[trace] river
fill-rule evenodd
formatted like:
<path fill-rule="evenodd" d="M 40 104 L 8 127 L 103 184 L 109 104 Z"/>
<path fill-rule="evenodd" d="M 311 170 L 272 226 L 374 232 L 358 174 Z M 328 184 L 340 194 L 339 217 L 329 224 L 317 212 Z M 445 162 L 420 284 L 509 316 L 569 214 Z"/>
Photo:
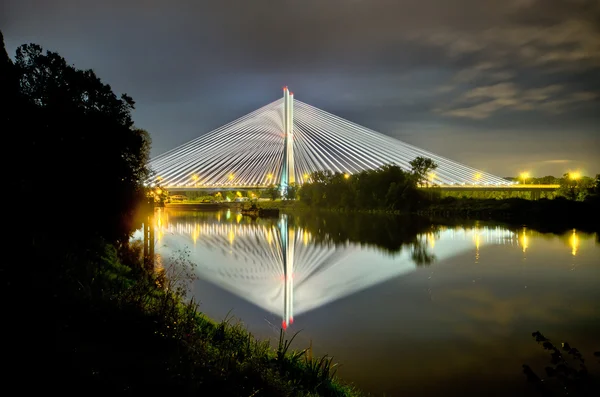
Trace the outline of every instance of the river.
<path fill-rule="evenodd" d="M 253 219 L 230 210 L 209 212 L 158 209 L 155 215 L 155 245 L 161 267 L 191 262 L 196 279 L 191 286 L 191 293 L 200 304 L 200 310 L 216 320 L 233 317 L 232 321 L 240 321 L 258 338 L 277 340 L 281 326 L 290 336 L 299 331 L 293 346 L 300 349 L 312 345 L 314 355 L 330 354 L 339 363 L 338 376 L 375 395 L 405 396 L 452 395 L 532 395 L 522 371 L 522 364 L 529 364 L 542 375 L 549 356 L 530 334 L 538 330 L 556 342 L 566 340 L 587 356 L 590 369 L 598 368 L 591 353 L 600 350 L 600 246 L 597 235 L 572 230 L 558 235 L 482 222 L 457 222 L 440 225 L 423 219 L 364 214 L 310 213 L 280 215 L 279 219 Z"/>

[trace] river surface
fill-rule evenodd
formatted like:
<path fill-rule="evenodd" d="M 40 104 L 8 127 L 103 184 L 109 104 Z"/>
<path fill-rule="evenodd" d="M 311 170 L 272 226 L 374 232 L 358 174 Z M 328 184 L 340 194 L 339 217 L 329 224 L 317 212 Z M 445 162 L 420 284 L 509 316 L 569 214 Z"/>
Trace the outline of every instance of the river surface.
<path fill-rule="evenodd" d="M 354 214 L 312 214 L 282 215 L 277 219 L 251 219 L 232 210 L 209 212 L 158 209 L 154 216 L 156 251 L 163 266 L 188 261 L 194 264 L 192 294 L 201 303 L 200 310 L 218 321 L 230 316 L 244 324 L 257 338 L 277 340 L 281 326 L 290 336 L 299 331 L 293 346 L 300 349 L 312 345 L 314 355 L 330 354 L 339 365 L 338 376 L 375 395 L 402 396 L 476 395 L 499 396 L 532 395 L 521 369 L 526 362 L 542 375 L 544 366 L 549 364 L 548 356 L 530 335 L 537 330 L 556 342 L 566 340 L 582 352 L 592 370 L 599 368 L 591 354 L 600 349 L 600 246 L 597 235 L 574 230 L 561 234 L 542 233 L 524 228 L 510 228 L 491 223 L 470 222 L 437 225 L 423 219 Z"/>

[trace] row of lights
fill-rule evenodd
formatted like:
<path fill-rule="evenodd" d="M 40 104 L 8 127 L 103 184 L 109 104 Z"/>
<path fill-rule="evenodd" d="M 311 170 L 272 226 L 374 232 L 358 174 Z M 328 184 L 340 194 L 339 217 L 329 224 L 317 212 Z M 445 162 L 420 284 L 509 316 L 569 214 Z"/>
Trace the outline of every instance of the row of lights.
<path fill-rule="evenodd" d="M 577 180 L 581 178 L 581 174 L 579 171 L 575 171 L 573 172 L 569 172 L 568 174 L 569 178 L 573 180 Z M 524 184 L 526 180 L 530 178 L 530 173 L 528 172 L 521 172 L 520 175 L 520 179 L 524 180 L 523 181 Z"/>

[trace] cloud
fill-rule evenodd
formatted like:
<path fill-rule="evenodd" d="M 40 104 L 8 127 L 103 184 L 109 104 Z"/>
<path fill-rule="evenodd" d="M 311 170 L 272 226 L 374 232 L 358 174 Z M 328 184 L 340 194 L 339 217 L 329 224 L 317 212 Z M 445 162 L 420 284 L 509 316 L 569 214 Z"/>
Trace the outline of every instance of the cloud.
<path fill-rule="evenodd" d="M 565 90 L 563 86 L 556 84 L 536 88 L 524 89 L 511 82 L 506 82 L 487 86 L 477 87 L 464 93 L 452 102 L 449 107 L 435 109 L 439 114 L 456 117 L 461 117 L 479 120 L 487 118 L 501 109 L 511 109 L 521 111 L 531 111 L 535 110 L 556 113 L 564 112 L 571 106 L 578 103 L 592 101 L 598 97 L 597 93 L 583 91 L 562 94 Z M 465 104 L 470 104 L 474 102 L 479 102 L 473 105 L 465 106 Z"/>
<path fill-rule="evenodd" d="M 539 163 L 552 164 L 564 164 L 573 162 L 574 160 L 561 159 L 557 159 L 555 160 L 548 160 L 542 161 Z"/>

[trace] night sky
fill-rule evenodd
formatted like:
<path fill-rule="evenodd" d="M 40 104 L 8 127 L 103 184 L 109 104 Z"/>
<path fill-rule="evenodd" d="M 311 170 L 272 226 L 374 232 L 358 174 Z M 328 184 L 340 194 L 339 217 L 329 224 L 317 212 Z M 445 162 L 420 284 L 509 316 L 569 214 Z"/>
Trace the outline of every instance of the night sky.
<path fill-rule="evenodd" d="M 579 169 L 589 176 L 600 172 L 600 0 L 217 0 L 211 1 L 107 0 L 1 0 L 0 5 L 0 25 L 11 58 L 19 44 L 34 42 L 59 53 L 78 68 L 91 68 L 118 93 L 126 92 L 136 100 L 135 125 L 151 132 L 155 156 L 281 97 L 281 87 L 288 84 L 297 99 L 391 136 L 499 176 L 511 176 L 525 170 L 536 176 L 560 175 L 569 170 Z"/>

